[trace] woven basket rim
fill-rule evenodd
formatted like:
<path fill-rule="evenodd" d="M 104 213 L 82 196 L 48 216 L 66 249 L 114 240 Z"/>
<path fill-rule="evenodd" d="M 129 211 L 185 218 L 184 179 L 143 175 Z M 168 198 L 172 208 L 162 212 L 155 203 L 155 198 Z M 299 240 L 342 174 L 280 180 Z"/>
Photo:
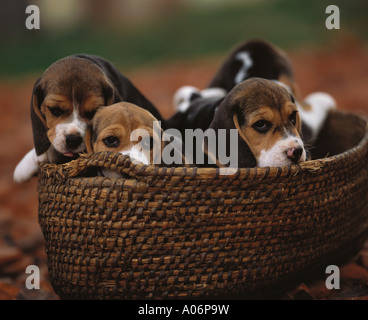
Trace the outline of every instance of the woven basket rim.
<path fill-rule="evenodd" d="M 220 168 L 202 167 L 187 167 L 183 166 L 175 167 L 170 167 L 147 165 L 140 163 L 134 163 L 129 156 L 111 151 L 105 151 L 93 154 L 81 153 L 78 158 L 69 162 L 62 164 L 58 164 L 42 162 L 39 169 L 48 176 L 55 175 L 60 179 L 74 178 L 90 167 L 96 167 L 116 169 L 120 167 L 128 169 L 130 173 L 134 173 L 134 177 L 145 176 L 189 176 L 204 179 L 212 179 L 221 175 L 234 178 L 240 176 L 252 177 L 252 179 L 290 175 L 295 175 L 301 172 L 306 172 L 314 173 L 318 172 L 323 168 L 332 164 L 335 165 L 342 162 L 346 163 L 349 159 L 364 153 L 364 149 L 368 147 L 368 119 L 361 117 L 366 122 L 365 135 L 357 145 L 339 154 L 319 159 L 310 160 L 300 163 L 288 166 L 276 167 L 265 167 L 237 168 L 230 174 L 223 174 Z M 112 179 L 122 179 L 120 178 L 109 178 Z"/>

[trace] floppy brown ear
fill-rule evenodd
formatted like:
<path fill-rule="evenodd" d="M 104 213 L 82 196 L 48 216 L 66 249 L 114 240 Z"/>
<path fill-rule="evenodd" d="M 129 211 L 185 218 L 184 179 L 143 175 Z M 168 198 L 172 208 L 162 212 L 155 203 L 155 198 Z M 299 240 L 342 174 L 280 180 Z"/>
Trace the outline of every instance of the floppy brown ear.
<path fill-rule="evenodd" d="M 40 84 L 41 78 L 36 81 L 34 86 L 31 101 L 31 117 L 33 136 L 34 144 L 37 156 L 46 152 L 49 148 L 51 144 L 47 136 L 47 132 L 48 128 L 47 127 L 45 118 L 40 109 L 41 106 L 45 97 L 45 93 L 43 89 Z"/>
<path fill-rule="evenodd" d="M 226 104 L 226 100 L 225 99 L 216 112 L 215 116 L 209 128 L 215 129 L 217 136 L 217 129 L 226 129 L 226 154 L 229 155 L 230 153 L 230 146 L 232 142 L 230 132 L 231 129 L 237 129 L 238 133 L 238 168 L 255 167 L 257 164 L 256 159 L 248 145 L 247 142 L 243 139 L 239 124 L 237 120 L 238 116 L 238 111 L 228 107 Z M 235 124 L 234 119 L 236 119 L 237 125 Z"/>
<path fill-rule="evenodd" d="M 92 138 L 92 126 L 90 123 L 87 127 L 85 135 L 85 144 L 86 150 L 88 154 L 92 154 L 93 153 Z"/>
<path fill-rule="evenodd" d="M 236 112 L 233 116 L 233 122 L 236 128 L 241 139 L 245 142 L 249 149 L 252 153 L 254 156 L 254 153 L 251 145 L 246 137 L 243 132 L 239 124 L 238 115 Z"/>

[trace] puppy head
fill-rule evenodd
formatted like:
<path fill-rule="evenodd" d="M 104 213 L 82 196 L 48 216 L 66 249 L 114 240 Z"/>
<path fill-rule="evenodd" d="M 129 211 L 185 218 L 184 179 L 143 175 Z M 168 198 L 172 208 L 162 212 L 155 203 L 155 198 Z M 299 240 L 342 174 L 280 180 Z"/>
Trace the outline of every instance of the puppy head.
<path fill-rule="evenodd" d="M 272 81 L 259 78 L 251 78 L 234 87 L 221 104 L 215 115 L 214 119 L 210 127 L 215 129 L 224 128 L 232 129 L 236 128 L 239 134 L 238 161 L 239 167 L 267 166 L 282 166 L 294 164 L 306 160 L 306 154 L 303 142 L 300 136 L 301 128 L 301 121 L 294 98 L 285 88 Z"/>
<path fill-rule="evenodd" d="M 97 111 L 95 116 L 88 127 L 85 140 L 86 148 L 89 153 L 96 153 L 104 151 L 113 151 L 128 155 L 134 160 L 147 164 L 159 163 L 163 146 L 160 136 L 161 132 L 161 128 L 157 126 L 157 119 L 148 111 L 135 105 L 125 102 L 121 102 L 110 106 L 104 107 Z"/>
<path fill-rule="evenodd" d="M 115 91 L 113 86 L 99 67 L 91 61 L 73 56 L 59 60 L 51 65 L 44 73 L 34 86 L 31 104 L 31 114 L 35 148 L 38 155 L 42 154 L 48 150 L 51 144 L 58 154 L 70 157 L 77 153 L 85 150 L 84 141 L 85 131 L 89 122 L 99 107 L 113 103 Z"/>

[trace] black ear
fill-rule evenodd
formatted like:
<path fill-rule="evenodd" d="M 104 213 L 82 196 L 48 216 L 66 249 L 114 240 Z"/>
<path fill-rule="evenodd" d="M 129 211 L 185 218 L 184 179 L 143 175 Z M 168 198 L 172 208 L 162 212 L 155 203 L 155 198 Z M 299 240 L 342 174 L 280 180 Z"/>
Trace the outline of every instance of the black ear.
<path fill-rule="evenodd" d="M 34 144 L 37 156 L 46 152 L 49 148 L 51 144 L 47 136 L 47 128 L 46 121 L 44 116 L 41 112 L 40 108 L 45 97 L 45 93 L 43 88 L 41 86 L 40 82 L 41 78 L 36 81 L 34 86 L 31 101 L 31 117 L 33 136 Z"/>
<path fill-rule="evenodd" d="M 127 78 L 112 64 L 108 61 L 100 57 L 91 55 L 77 54 L 76 57 L 78 57 L 89 60 L 98 65 L 102 70 L 105 74 L 114 89 L 114 99 L 113 103 L 124 101 L 132 103 L 137 105 L 149 111 L 157 120 L 161 121 L 164 129 L 166 129 L 166 122 L 161 116 L 159 112 L 153 104 L 135 87 L 131 81 Z"/>
<path fill-rule="evenodd" d="M 160 113 L 152 103 L 137 89 L 129 79 L 124 76 L 125 75 L 120 74 L 119 81 L 117 85 L 118 91 L 123 101 L 129 102 L 134 104 L 148 111 L 159 121 L 161 121 L 161 125 L 163 129 L 166 129 L 166 120 L 163 119 Z"/>
<path fill-rule="evenodd" d="M 226 129 L 226 153 L 229 157 L 230 151 L 230 144 L 234 143 L 231 139 L 230 130 L 234 129 L 238 130 L 238 168 L 254 167 L 257 165 L 255 157 L 251 151 L 248 145 L 244 140 L 239 133 L 239 129 L 236 126 L 234 122 L 234 114 L 238 114 L 239 112 L 227 104 L 225 99 L 216 112 L 213 120 L 210 127 L 216 131 L 216 135 L 218 136 L 217 129 Z"/>

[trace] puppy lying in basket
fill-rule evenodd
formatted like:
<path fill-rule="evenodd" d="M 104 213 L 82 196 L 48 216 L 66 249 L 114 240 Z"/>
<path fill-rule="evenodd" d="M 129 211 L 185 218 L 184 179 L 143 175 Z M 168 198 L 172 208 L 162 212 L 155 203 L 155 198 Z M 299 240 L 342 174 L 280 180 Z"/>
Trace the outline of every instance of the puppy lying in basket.
<path fill-rule="evenodd" d="M 54 163 L 61 163 L 69 161 L 77 157 L 78 153 L 85 151 L 84 138 L 88 122 L 92 119 L 95 113 L 100 107 L 123 101 L 134 103 L 147 110 L 158 119 L 163 121 L 158 111 L 139 91 L 136 87 L 109 62 L 99 57 L 87 55 L 74 55 L 62 59 L 52 64 L 36 82 L 33 89 L 31 104 L 31 115 L 34 143 L 35 148 L 25 155 L 15 169 L 14 178 L 15 182 L 23 182 L 28 180 L 37 173 L 39 163 L 43 161 Z"/>

